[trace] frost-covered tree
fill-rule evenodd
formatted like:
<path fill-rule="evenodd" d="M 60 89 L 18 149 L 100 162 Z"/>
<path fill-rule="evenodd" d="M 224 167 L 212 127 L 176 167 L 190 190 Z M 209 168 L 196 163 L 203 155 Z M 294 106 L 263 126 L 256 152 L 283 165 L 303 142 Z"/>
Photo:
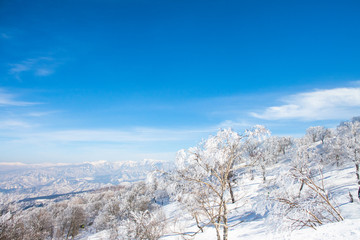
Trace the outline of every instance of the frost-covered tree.
<path fill-rule="evenodd" d="M 109 202 L 105 203 L 105 204 L 99 213 L 94 220 L 94 225 L 96 229 L 96 230 L 100 231 L 101 230 L 110 229 L 114 227 L 117 223 L 117 221 L 119 217 L 120 204 L 116 204 L 118 203 L 112 199 Z"/>
<path fill-rule="evenodd" d="M 275 149 L 276 149 L 278 153 L 277 155 L 285 155 L 292 147 L 294 143 L 294 141 L 292 137 L 275 137 L 275 141 L 276 145 Z"/>
<path fill-rule="evenodd" d="M 264 184 L 266 180 L 267 169 L 275 164 L 279 162 L 280 159 L 284 158 L 286 153 L 288 150 L 292 145 L 292 139 L 288 137 L 278 137 L 273 136 L 266 138 L 264 141 L 260 142 L 258 157 L 259 157 L 257 164 L 261 169 L 262 177 Z"/>
<path fill-rule="evenodd" d="M 218 240 L 221 240 L 221 228 L 222 230 L 222 238 L 225 240 L 228 238 L 228 204 L 232 202 L 235 198 L 231 179 L 232 175 L 239 167 L 240 156 L 241 152 L 240 145 L 243 137 L 229 129 L 219 131 L 216 136 L 212 136 L 195 147 L 186 150 L 182 150 L 178 152 L 176 164 L 177 168 L 173 176 L 175 198 L 190 210 L 195 218 L 200 229 L 208 225 L 214 225 Z"/>
<path fill-rule="evenodd" d="M 35 208 L 28 211 L 22 211 L 15 214 L 8 213 L 0 217 L 0 240 L 22 240 L 45 239 L 53 239 L 53 219 L 50 213 L 44 209 L 40 208 Z"/>
<path fill-rule="evenodd" d="M 345 145 L 344 147 L 344 142 L 341 136 L 336 132 L 335 132 L 334 136 L 325 140 L 323 145 L 321 149 L 322 151 L 323 156 L 321 160 L 322 160 L 322 164 L 327 165 L 335 165 L 338 167 L 342 166 L 344 163 L 349 162 L 347 151 Z"/>
<path fill-rule="evenodd" d="M 24 226 L 26 230 L 26 237 L 29 239 L 45 239 L 53 237 L 54 230 L 53 223 L 53 219 L 50 213 L 44 209 L 40 208 L 36 208 L 23 218 L 24 224 Z"/>
<path fill-rule="evenodd" d="M 345 157 L 346 158 L 347 158 L 355 164 L 356 172 L 356 174 L 358 185 L 360 185 L 360 122 L 355 119 L 353 121 L 345 122 L 340 125 L 337 129 L 337 133 L 336 137 L 340 138 Z"/>
<path fill-rule="evenodd" d="M 123 222 L 124 229 L 122 233 L 119 237 L 121 239 L 128 240 L 137 239 L 156 240 L 160 238 L 163 234 L 166 222 L 165 216 L 161 209 L 156 210 L 151 212 L 147 210 L 138 212 L 134 211 L 130 211 L 130 217 Z"/>
<path fill-rule="evenodd" d="M 322 126 L 314 126 L 316 127 L 311 127 L 306 130 L 306 137 L 308 137 L 313 142 L 321 141 L 323 144 L 325 139 L 330 137 L 331 135 L 331 131 L 328 129 Z"/>
<path fill-rule="evenodd" d="M 24 210 L 20 207 L 15 207 L 16 211 L 10 211 L 0 216 L 0 240 L 22 240 L 45 239 L 74 239 L 80 231 L 87 231 L 88 229 L 101 230 L 108 230 L 111 234 L 110 239 L 121 239 L 122 233 L 129 231 L 137 227 L 141 229 L 140 225 L 144 226 L 147 220 L 154 223 L 152 227 L 149 225 L 144 231 L 154 239 L 162 234 L 165 223 L 164 218 L 161 218 L 161 212 L 157 204 L 152 201 L 154 197 L 154 192 L 144 183 L 140 182 L 126 187 L 105 188 L 89 193 L 84 193 L 68 199 L 59 202 L 49 203 L 42 207 L 30 207 Z M 135 237 L 127 239 L 148 239 Z M 144 216 L 144 218 L 139 218 L 134 216 Z M 121 228 L 126 230 L 119 233 Z M 142 222 L 138 219 L 146 219 Z M 11 207 L 6 209 L 14 209 Z"/>
<path fill-rule="evenodd" d="M 186 150 L 182 150 L 178 152 L 176 164 L 177 168 L 175 172 L 171 175 L 173 184 L 172 189 L 176 199 L 186 207 L 194 218 L 201 232 L 205 226 L 211 225 L 214 226 L 217 235 L 217 239 L 228 239 L 228 230 L 229 226 L 228 221 L 229 205 L 239 200 L 234 191 L 238 178 L 238 174 L 243 173 L 248 166 L 253 166 L 255 159 L 248 159 L 244 156 L 245 146 L 249 146 L 253 143 L 256 144 L 260 141 L 267 131 L 263 126 L 257 126 L 241 135 L 229 129 L 219 131 L 216 136 L 212 136 L 202 142 L 197 146 Z"/>
<path fill-rule="evenodd" d="M 0 240 L 3 240 L 10 239 L 11 235 L 11 234 L 10 230 L 14 227 L 12 225 L 13 221 L 13 217 L 15 217 L 9 212 L 7 212 L 7 213 L 0 216 Z"/>
<path fill-rule="evenodd" d="M 79 232 L 80 226 L 84 224 L 85 222 L 85 213 L 83 207 L 79 205 L 75 205 L 73 206 L 69 206 L 64 213 L 63 224 L 64 230 L 66 234 L 66 240 L 70 237 L 74 238 Z"/>
<path fill-rule="evenodd" d="M 276 215 L 277 221 L 284 218 L 289 221 L 293 228 L 301 228 L 305 226 L 314 228 L 325 223 L 342 221 L 343 218 L 336 206 L 333 202 L 330 194 L 324 185 L 323 179 L 321 171 L 315 172 L 306 172 L 306 170 L 303 166 L 300 168 L 292 168 L 287 176 L 282 176 L 281 180 L 284 181 L 283 184 L 279 185 L 277 189 L 272 191 L 270 196 L 277 202 L 273 207 L 273 210 Z"/>
<path fill-rule="evenodd" d="M 45 208 L 50 214 L 52 219 L 51 223 L 54 230 L 54 239 L 65 239 L 74 238 L 78 234 L 80 230 L 82 225 L 84 226 L 88 224 L 88 220 L 89 218 L 85 209 L 88 203 L 85 198 L 79 197 L 73 197 L 72 199 L 66 200 L 53 204 L 51 204 Z"/>
<path fill-rule="evenodd" d="M 257 125 L 251 130 L 246 130 L 246 135 L 247 137 L 242 147 L 243 151 L 243 158 L 247 159 L 248 165 L 254 167 L 250 167 L 250 172 L 252 181 L 254 178 L 254 168 L 260 168 L 262 173 L 262 177 L 264 182 L 266 181 L 266 167 L 273 158 L 269 155 L 273 152 L 270 145 L 272 142 L 268 138 L 270 135 L 270 131 L 263 126 Z"/>
<path fill-rule="evenodd" d="M 306 135 L 305 137 L 297 140 L 296 148 L 291 157 L 292 161 L 288 171 L 277 178 L 276 183 L 272 186 L 272 190 L 269 194 L 270 199 L 274 200 L 274 205 L 272 208 L 272 215 L 278 220 L 283 218 L 287 219 L 293 228 L 301 228 L 305 226 L 314 228 L 325 223 L 332 222 L 342 221 L 343 219 L 338 209 L 334 203 L 330 193 L 327 189 L 324 180 L 321 164 L 321 156 L 319 155 L 317 146 L 312 143 Z"/>

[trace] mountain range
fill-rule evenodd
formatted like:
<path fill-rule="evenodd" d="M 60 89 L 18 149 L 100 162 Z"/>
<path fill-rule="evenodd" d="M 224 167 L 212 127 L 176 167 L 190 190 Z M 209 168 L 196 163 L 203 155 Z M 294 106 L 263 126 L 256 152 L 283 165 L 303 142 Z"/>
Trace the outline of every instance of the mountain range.
<path fill-rule="evenodd" d="M 87 162 L 76 164 L 49 164 L 51 163 L 39 164 L 9 163 L 0 163 L 0 199 L 3 203 L 13 199 L 21 200 L 21 199 L 55 195 L 86 191 L 98 189 L 104 187 L 119 185 L 124 185 L 138 181 L 145 180 L 148 173 L 156 169 L 163 170 L 170 170 L 174 164 L 170 162 L 159 160 L 146 159 L 138 162 L 133 161 L 117 162 L 98 161 L 96 162 Z"/>

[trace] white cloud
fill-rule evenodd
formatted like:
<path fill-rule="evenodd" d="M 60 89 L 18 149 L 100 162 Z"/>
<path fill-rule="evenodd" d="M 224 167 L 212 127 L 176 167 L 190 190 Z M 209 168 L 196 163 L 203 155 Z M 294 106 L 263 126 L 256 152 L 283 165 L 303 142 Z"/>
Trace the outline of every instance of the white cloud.
<path fill-rule="evenodd" d="M 22 101 L 16 100 L 16 96 L 13 94 L 11 94 L 4 91 L 6 90 L 0 89 L 0 106 L 28 106 L 36 104 L 38 104 L 38 103 Z"/>
<path fill-rule="evenodd" d="M 38 68 L 35 72 L 35 75 L 40 76 L 47 76 L 53 74 L 54 70 L 53 69 L 45 68 L 40 68 L 39 70 Z"/>
<path fill-rule="evenodd" d="M 0 129 L 13 129 L 26 128 L 30 128 L 31 126 L 31 125 L 23 121 L 15 120 L 3 120 L 5 121 L 0 121 Z"/>
<path fill-rule="evenodd" d="M 36 117 L 40 117 L 49 115 L 55 113 L 60 112 L 58 111 L 49 111 L 45 112 L 32 112 L 25 114 L 25 116 Z"/>
<path fill-rule="evenodd" d="M 360 87 L 360 80 L 356 80 L 358 81 L 351 81 L 350 84 L 351 86 L 356 87 Z"/>
<path fill-rule="evenodd" d="M 251 113 L 251 115 L 257 118 L 269 120 L 290 119 L 296 119 L 309 121 L 316 120 L 330 120 L 347 119 L 360 114 L 360 88 L 334 88 L 336 89 L 319 90 L 297 94 L 289 96 L 284 99 L 284 105 L 268 107 L 263 113 Z"/>
<path fill-rule="evenodd" d="M 53 58 L 47 57 L 40 57 L 36 58 L 30 58 L 21 62 L 21 63 L 14 64 L 10 64 L 11 68 L 10 67 L 9 73 L 13 75 L 19 80 L 20 80 L 20 75 L 25 72 L 32 72 L 34 75 L 39 76 L 46 76 L 50 75 L 54 73 L 54 69 L 56 65 Z"/>

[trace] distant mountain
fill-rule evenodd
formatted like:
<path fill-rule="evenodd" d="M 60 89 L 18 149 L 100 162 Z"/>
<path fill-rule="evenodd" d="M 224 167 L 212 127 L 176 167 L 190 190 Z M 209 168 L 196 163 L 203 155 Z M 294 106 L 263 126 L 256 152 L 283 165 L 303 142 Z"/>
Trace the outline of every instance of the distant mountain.
<path fill-rule="evenodd" d="M 15 197 L 20 200 L 25 198 L 84 191 L 96 189 L 103 187 L 122 184 L 144 180 L 148 173 L 156 169 L 167 170 L 172 169 L 173 163 L 171 162 L 156 160 L 146 159 L 143 161 L 137 162 L 133 161 L 119 162 L 109 162 L 105 161 L 91 162 L 86 162 L 79 164 L 34 164 L 12 163 L 0 163 L 0 196 L 6 197 L 8 200 Z"/>

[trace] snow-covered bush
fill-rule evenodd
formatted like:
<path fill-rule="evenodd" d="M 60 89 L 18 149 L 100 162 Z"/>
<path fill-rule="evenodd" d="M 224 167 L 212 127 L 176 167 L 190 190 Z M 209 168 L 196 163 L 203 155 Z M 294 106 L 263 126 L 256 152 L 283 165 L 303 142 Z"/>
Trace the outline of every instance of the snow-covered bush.
<path fill-rule="evenodd" d="M 166 219 L 164 214 L 160 208 L 156 210 L 151 212 L 147 210 L 146 211 L 134 212 L 135 211 L 130 212 L 130 217 L 121 223 L 125 227 L 119 237 L 120 239 L 129 240 L 137 239 L 156 240 L 160 238 L 163 234 L 166 223 Z"/>

